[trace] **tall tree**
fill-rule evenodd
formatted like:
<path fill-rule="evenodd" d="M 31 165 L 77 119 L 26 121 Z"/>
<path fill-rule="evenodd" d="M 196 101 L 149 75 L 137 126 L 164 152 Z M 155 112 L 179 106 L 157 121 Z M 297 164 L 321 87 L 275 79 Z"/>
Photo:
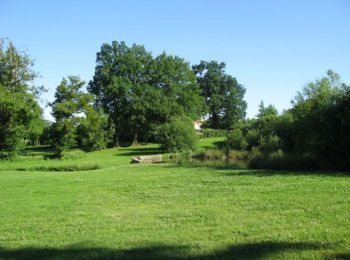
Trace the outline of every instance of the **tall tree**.
<path fill-rule="evenodd" d="M 112 136 L 110 136 L 111 132 L 111 126 L 108 121 L 108 117 L 101 109 L 97 111 L 91 106 L 87 106 L 84 112 L 85 116 L 80 118 L 79 124 L 77 128 L 77 139 L 79 147 L 85 150 L 91 151 L 96 150 L 100 150 L 106 148 L 107 144 L 109 143 Z"/>
<path fill-rule="evenodd" d="M 244 98 L 245 93 L 245 89 L 242 85 L 238 83 L 236 79 L 229 75 L 227 75 L 225 80 L 226 84 L 227 90 L 223 106 L 223 113 L 222 124 L 224 128 L 229 129 L 233 129 L 237 124 L 240 120 L 244 119 L 246 114 L 247 104 Z"/>
<path fill-rule="evenodd" d="M 19 52 L 11 42 L 0 39 L 0 158 L 6 158 L 14 155 L 24 146 L 26 138 L 29 138 L 34 121 L 40 121 L 42 116 L 42 111 L 38 103 L 35 94 L 36 87 L 30 87 L 31 82 L 35 79 L 36 74 L 32 69 L 33 63 L 29 56 L 23 52 Z"/>
<path fill-rule="evenodd" d="M 294 133 L 293 138 L 295 151 L 301 153 L 310 153 L 319 157 L 326 161 L 332 160 L 343 165 L 343 169 L 350 167 L 350 144 L 348 135 L 349 131 L 349 100 L 350 86 L 342 82 L 339 75 L 329 69 L 326 76 L 320 79 L 306 85 L 302 91 L 295 97 L 291 111 L 294 121 Z"/>
<path fill-rule="evenodd" d="M 233 129 L 237 122 L 245 117 L 246 103 L 244 100 L 245 89 L 242 85 L 238 83 L 236 79 L 225 73 L 226 64 L 215 61 L 205 62 L 207 61 L 201 61 L 199 65 L 194 65 L 192 68 L 197 76 L 197 81 L 201 89 L 202 94 L 206 101 L 209 111 L 209 117 L 210 127 L 217 128 L 224 128 Z"/>
<path fill-rule="evenodd" d="M 276 108 L 272 105 L 265 106 L 263 101 L 262 100 L 259 106 L 259 111 L 257 115 L 257 122 L 256 120 L 257 127 L 259 131 L 262 135 L 268 135 L 273 133 L 274 132 L 275 124 L 276 121 L 278 116 L 278 112 Z"/>
<path fill-rule="evenodd" d="M 80 122 L 80 118 L 86 108 L 92 100 L 92 95 L 83 92 L 83 86 L 86 83 L 76 76 L 68 76 L 68 79 L 64 78 L 58 86 L 56 90 L 54 102 L 51 104 L 54 116 L 56 121 L 53 126 L 53 144 L 57 151 L 59 153 L 77 146 L 77 128 Z"/>
<path fill-rule="evenodd" d="M 141 46 L 135 44 L 130 48 L 124 42 L 120 42 L 113 41 L 111 45 L 107 44 L 103 44 L 100 51 L 97 55 L 95 74 L 89 85 L 89 91 L 97 96 L 95 106 L 98 108 L 102 107 L 108 114 L 114 123 L 116 131 L 114 135 L 115 146 L 119 144 L 119 138 L 129 137 L 130 132 L 136 140 L 138 133 L 142 127 L 145 121 L 144 116 L 144 106 L 139 102 L 142 102 L 142 92 L 148 81 L 148 73 L 150 65 L 152 61 L 152 55 Z M 121 131 L 126 128 L 132 131 Z"/>
<path fill-rule="evenodd" d="M 101 107 L 107 112 L 114 123 L 116 131 L 114 137 L 115 146 L 119 144 L 119 140 L 126 141 L 132 140 L 135 143 L 138 139 L 145 140 L 150 138 L 150 134 L 157 124 L 163 123 L 176 113 L 185 115 L 194 118 L 199 116 L 202 106 L 201 99 L 195 77 L 190 68 L 189 64 L 182 59 L 177 57 L 169 56 L 164 53 L 155 58 L 142 46 L 134 44 L 130 48 L 123 42 L 118 42 L 114 41 L 111 45 L 107 44 L 103 44 L 100 51 L 97 54 L 97 63 L 93 79 L 89 84 L 89 91 L 96 95 L 95 107 Z"/>
<path fill-rule="evenodd" d="M 204 99 L 201 96 L 200 88 L 196 82 L 196 77 L 190 67 L 189 63 L 177 56 L 167 55 L 165 52 L 155 58 L 152 68 L 151 79 L 152 77 L 151 83 L 156 89 L 160 90 L 165 99 L 167 99 L 167 106 L 163 109 L 168 109 L 168 114 L 165 119 L 166 120 L 171 116 L 176 115 L 180 115 L 182 114 L 190 118 L 194 119 L 201 115 L 205 109 Z"/>

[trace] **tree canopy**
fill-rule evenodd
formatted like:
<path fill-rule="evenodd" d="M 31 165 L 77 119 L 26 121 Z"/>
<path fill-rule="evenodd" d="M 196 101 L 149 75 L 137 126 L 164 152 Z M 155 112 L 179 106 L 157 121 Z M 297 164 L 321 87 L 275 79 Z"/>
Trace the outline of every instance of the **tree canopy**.
<path fill-rule="evenodd" d="M 193 119 L 200 117 L 203 110 L 204 104 L 198 85 L 196 83 L 196 78 L 190 67 L 189 63 L 176 56 L 170 56 L 164 53 L 154 58 L 150 52 L 146 51 L 144 47 L 136 44 L 129 47 L 123 42 L 117 42 L 115 41 L 110 44 L 103 44 L 100 51 L 97 55 L 95 74 L 88 88 L 90 92 L 96 96 L 95 105 L 96 108 L 103 108 L 113 121 L 115 127 L 114 142 L 117 146 L 120 141 L 126 142 L 132 140 L 135 144 L 140 139 L 144 141 L 154 139 L 154 137 L 150 134 L 158 124 L 162 124 L 168 121 L 172 115 L 182 115 L 187 116 Z"/>
<path fill-rule="evenodd" d="M 8 158 L 16 154 L 24 145 L 26 140 L 34 136 L 34 140 L 38 138 L 43 129 L 39 127 L 42 120 L 42 110 L 39 105 L 37 100 L 35 88 L 31 84 L 37 75 L 32 69 L 33 63 L 29 56 L 26 53 L 18 51 L 11 41 L 0 40 L 0 158 Z"/>
<path fill-rule="evenodd" d="M 233 129 L 238 122 L 245 117 L 247 104 L 244 100 L 245 88 L 233 77 L 225 72 L 226 65 L 222 62 L 220 63 L 216 61 L 201 61 L 199 65 L 194 65 L 192 68 L 197 77 L 197 81 L 200 87 L 202 96 L 204 97 L 209 111 L 209 126 L 213 128 L 222 128 Z"/>
<path fill-rule="evenodd" d="M 57 88 L 55 95 L 55 100 L 51 105 L 56 122 L 52 125 L 53 137 L 53 145 L 59 154 L 66 150 L 77 147 L 87 150 L 97 150 L 105 148 L 108 142 L 108 136 L 107 132 L 108 126 L 108 119 L 102 110 L 95 111 L 92 105 L 93 97 L 92 95 L 84 92 L 83 89 L 85 82 L 81 80 L 79 76 L 68 76 L 68 79 L 64 78 Z"/>

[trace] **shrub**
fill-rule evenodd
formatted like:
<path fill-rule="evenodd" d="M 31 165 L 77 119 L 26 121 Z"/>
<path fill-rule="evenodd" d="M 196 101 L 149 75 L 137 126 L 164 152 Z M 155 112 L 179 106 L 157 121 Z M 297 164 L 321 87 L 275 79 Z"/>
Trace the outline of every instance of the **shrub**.
<path fill-rule="evenodd" d="M 243 135 L 242 131 L 238 128 L 235 129 L 227 135 L 227 147 L 230 149 L 243 150 L 247 148 L 248 144 Z"/>
<path fill-rule="evenodd" d="M 318 162 L 315 157 L 309 156 L 300 155 L 292 154 L 286 154 L 279 150 L 275 152 L 268 155 L 264 155 L 264 154 L 255 150 L 249 162 L 249 166 L 254 169 L 259 169 L 282 170 L 320 170 Z"/>
<path fill-rule="evenodd" d="M 96 164 L 87 164 L 83 165 L 73 165 L 53 166 L 42 167 L 24 168 L 18 168 L 15 170 L 20 171 L 40 171 L 59 172 L 66 172 L 83 171 L 96 170 L 102 168 L 98 165 Z"/>
<path fill-rule="evenodd" d="M 170 152 L 186 151 L 191 150 L 195 150 L 197 146 L 198 141 L 198 137 L 194 128 L 192 121 L 187 118 L 179 117 L 173 117 L 169 122 L 162 125 L 157 128 L 157 133 L 156 137 L 158 142 L 160 143 L 162 148 Z"/>
<path fill-rule="evenodd" d="M 77 129 L 77 134 L 79 146 L 85 150 L 92 151 L 97 150 L 101 150 L 106 148 L 108 141 L 111 137 L 112 133 L 109 128 L 108 123 L 108 118 L 106 114 L 101 110 L 97 112 L 91 107 L 86 113 L 86 117 L 81 119 L 79 125 Z"/>
<path fill-rule="evenodd" d="M 79 159 L 85 157 L 86 154 L 83 151 L 79 150 L 75 149 L 77 150 L 63 151 L 62 151 L 60 155 L 60 159 L 64 160 L 73 159 Z"/>
<path fill-rule="evenodd" d="M 52 129 L 52 133 L 53 138 L 52 139 L 53 145 L 58 156 L 62 156 L 63 152 L 71 149 L 77 147 L 75 123 L 70 119 L 66 119 L 57 122 L 53 124 Z"/>
<path fill-rule="evenodd" d="M 4 133 L 0 129 L 0 159 L 12 159 L 17 155 L 20 150 L 24 148 L 25 145 L 23 131 L 22 127 L 17 127 L 12 131 L 8 131 Z"/>
<path fill-rule="evenodd" d="M 258 146 L 260 150 L 261 151 L 266 154 L 270 154 L 277 151 L 279 148 L 280 150 L 280 138 L 276 135 L 272 135 L 274 134 L 270 135 L 264 136 L 260 138 L 259 146 Z"/>
<path fill-rule="evenodd" d="M 207 149 L 202 151 L 201 151 L 196 154 L 193 155 L 193 158 L 200 160 L 221 160 L 225 159 L 225 153 L 223 150 L 217 149 Z"/>
<path fill-rule="evenodd" d="M 255 129 L 252 129 L 248 130 L 245 136 L 246 141 L 248 146 L 247 147 L 248 149 L 252 149 L 254 147 L 258 146 L 259 142 L 259 134 L 257 130 Z"/>

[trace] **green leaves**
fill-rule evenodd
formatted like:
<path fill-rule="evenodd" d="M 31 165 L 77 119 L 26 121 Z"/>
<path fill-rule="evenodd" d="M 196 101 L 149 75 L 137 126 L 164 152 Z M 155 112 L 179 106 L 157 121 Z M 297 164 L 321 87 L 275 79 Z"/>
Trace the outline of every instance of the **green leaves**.
<path fill-rule="evenodd" d="M 157 140 L 161 145 L 162 148 L 170 152 L 187 151 L 193 151 L 196 149 L 199 138 L 193 127 L 193 124 L 190 119 L 182 117 L 172 117 L 170 121 L 157 127 Z"/>
<path fill-rule="evenodd" d="M 215 128 L 220 128 L 233 129 L 238 122 L 245 117 L 245 113 L 247 105 L 244 99 L 245 89 L 242 85 L 238 83 L 236 79 L 225 73 L 225 63 L 219 63 L 216 61 L 207 62 L 202 60 L 199 64 L 192 67 L 197 76 L 197 81 L 200 87 L 202 96 L 204 97 L 209 111 L 209 126 Z"/>
<path fill-rule="evenodd" d="M 164 53 L 154 58 L 151 53 L 146 51 L 144 47 L 136 44 L 129 47 L 123 42 L 118 43 L 114 41 L 111 45 L 107 44 L 102 45 L 100 52 L 97 53 L 97 63 L 93 80 L 89 84 L 88 91 L 96 95 L 95 106 L 103 108 L 107 113 L 117 127 L 116 140 L 128 141 L 132 140 L 137 143 L 137 139 L 148 140 L 152 139 L 150 133 L 154 125 L 161 124 L 169 120 L 170 117 L 176 115 L 185 115 L 192 118 L 196 118 L 200 116 L 203 110 L 203 100 L 200 95 L 200 91 L 196 82 L 196 78 L 188 63 L 178 57 L 170 56 Z"/>
<path fill-rule="evenodd" d="M 52 103 L 53 113 L 56 120 L 55 124 L 53 126 L 53 143 L 57 151 L 61 155 L 65 151 L 78 146 L 86 150 L 97 150 L 105 148 L 108 141 L 107 131 L 108 125 L 108 119 L 101 109 L 97 113 L 92 106 L 93 96 L 90 94 L 83 92 L 83 86 L 86 83 L 76 76 L 69 76 L 67 80 L 64 78 L 56 90 L 55 96 L 56 100 Z"/>
<path fill-rule="evenodd" d="M 82 89 L 85 84 L 86 83 L 76 76 L 68 76 L 68 80 L 64 78 L 56 90 L 55 96 L 55 100 L 52 104 L 53 114 L 56 120 L 60 120 L 64 118 L 71 118 L 78 113 L 82 113 L 93 99 L 93 97 L 87 93 L 83 93 Z"/>
<path fill-rule="evenodd" d="M 8 158 L 14 156 L 24 145 L 27 138 L 30 138 L 34 122 L 36 122 L 36 127 L 35 132 L 37 133 L 36 138 L 44 128 L 40 128 L 40 124 L 42 112 L 29 85 L 30 82 L 37 76 L 31 69 L 33 63 L 27 54 L 18 51 L 10 41 L 5 45 L 5 41 L 0 39 L 0 158 Z"/>

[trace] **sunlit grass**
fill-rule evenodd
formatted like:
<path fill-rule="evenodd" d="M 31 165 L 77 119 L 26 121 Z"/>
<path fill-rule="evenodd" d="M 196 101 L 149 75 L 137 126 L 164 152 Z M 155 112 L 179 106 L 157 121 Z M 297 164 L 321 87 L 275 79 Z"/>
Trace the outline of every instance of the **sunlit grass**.
<path fill-rule="evenodd" d="M 21 160 L 0 163 L 0 258 L 108 258 L 117 257 L 134 259 L 185 258 L 284 258 L 297 259 L 349 257 L 350 239 L 350 179 L 347 175 L 333 173 L 236 170 L 213 166 L 161 164 L 153 165 L 130 165 L 131 157 L 142 154 L 153 154 L 161 152 L 156 144 L 122 149 L 112 149 L 85 154 L 81 158 L 62 160 L 43 159 L 44 154 L 38 154 L 29 160 Z M 31 171 L 34 167 L 52 167 L 79 166 L 97 164 L 99 169 L 69 172 Z M 15 171 L 22 166 L 27 171 Z M 214 141 L 204 140 L 207 146 Z"/>

